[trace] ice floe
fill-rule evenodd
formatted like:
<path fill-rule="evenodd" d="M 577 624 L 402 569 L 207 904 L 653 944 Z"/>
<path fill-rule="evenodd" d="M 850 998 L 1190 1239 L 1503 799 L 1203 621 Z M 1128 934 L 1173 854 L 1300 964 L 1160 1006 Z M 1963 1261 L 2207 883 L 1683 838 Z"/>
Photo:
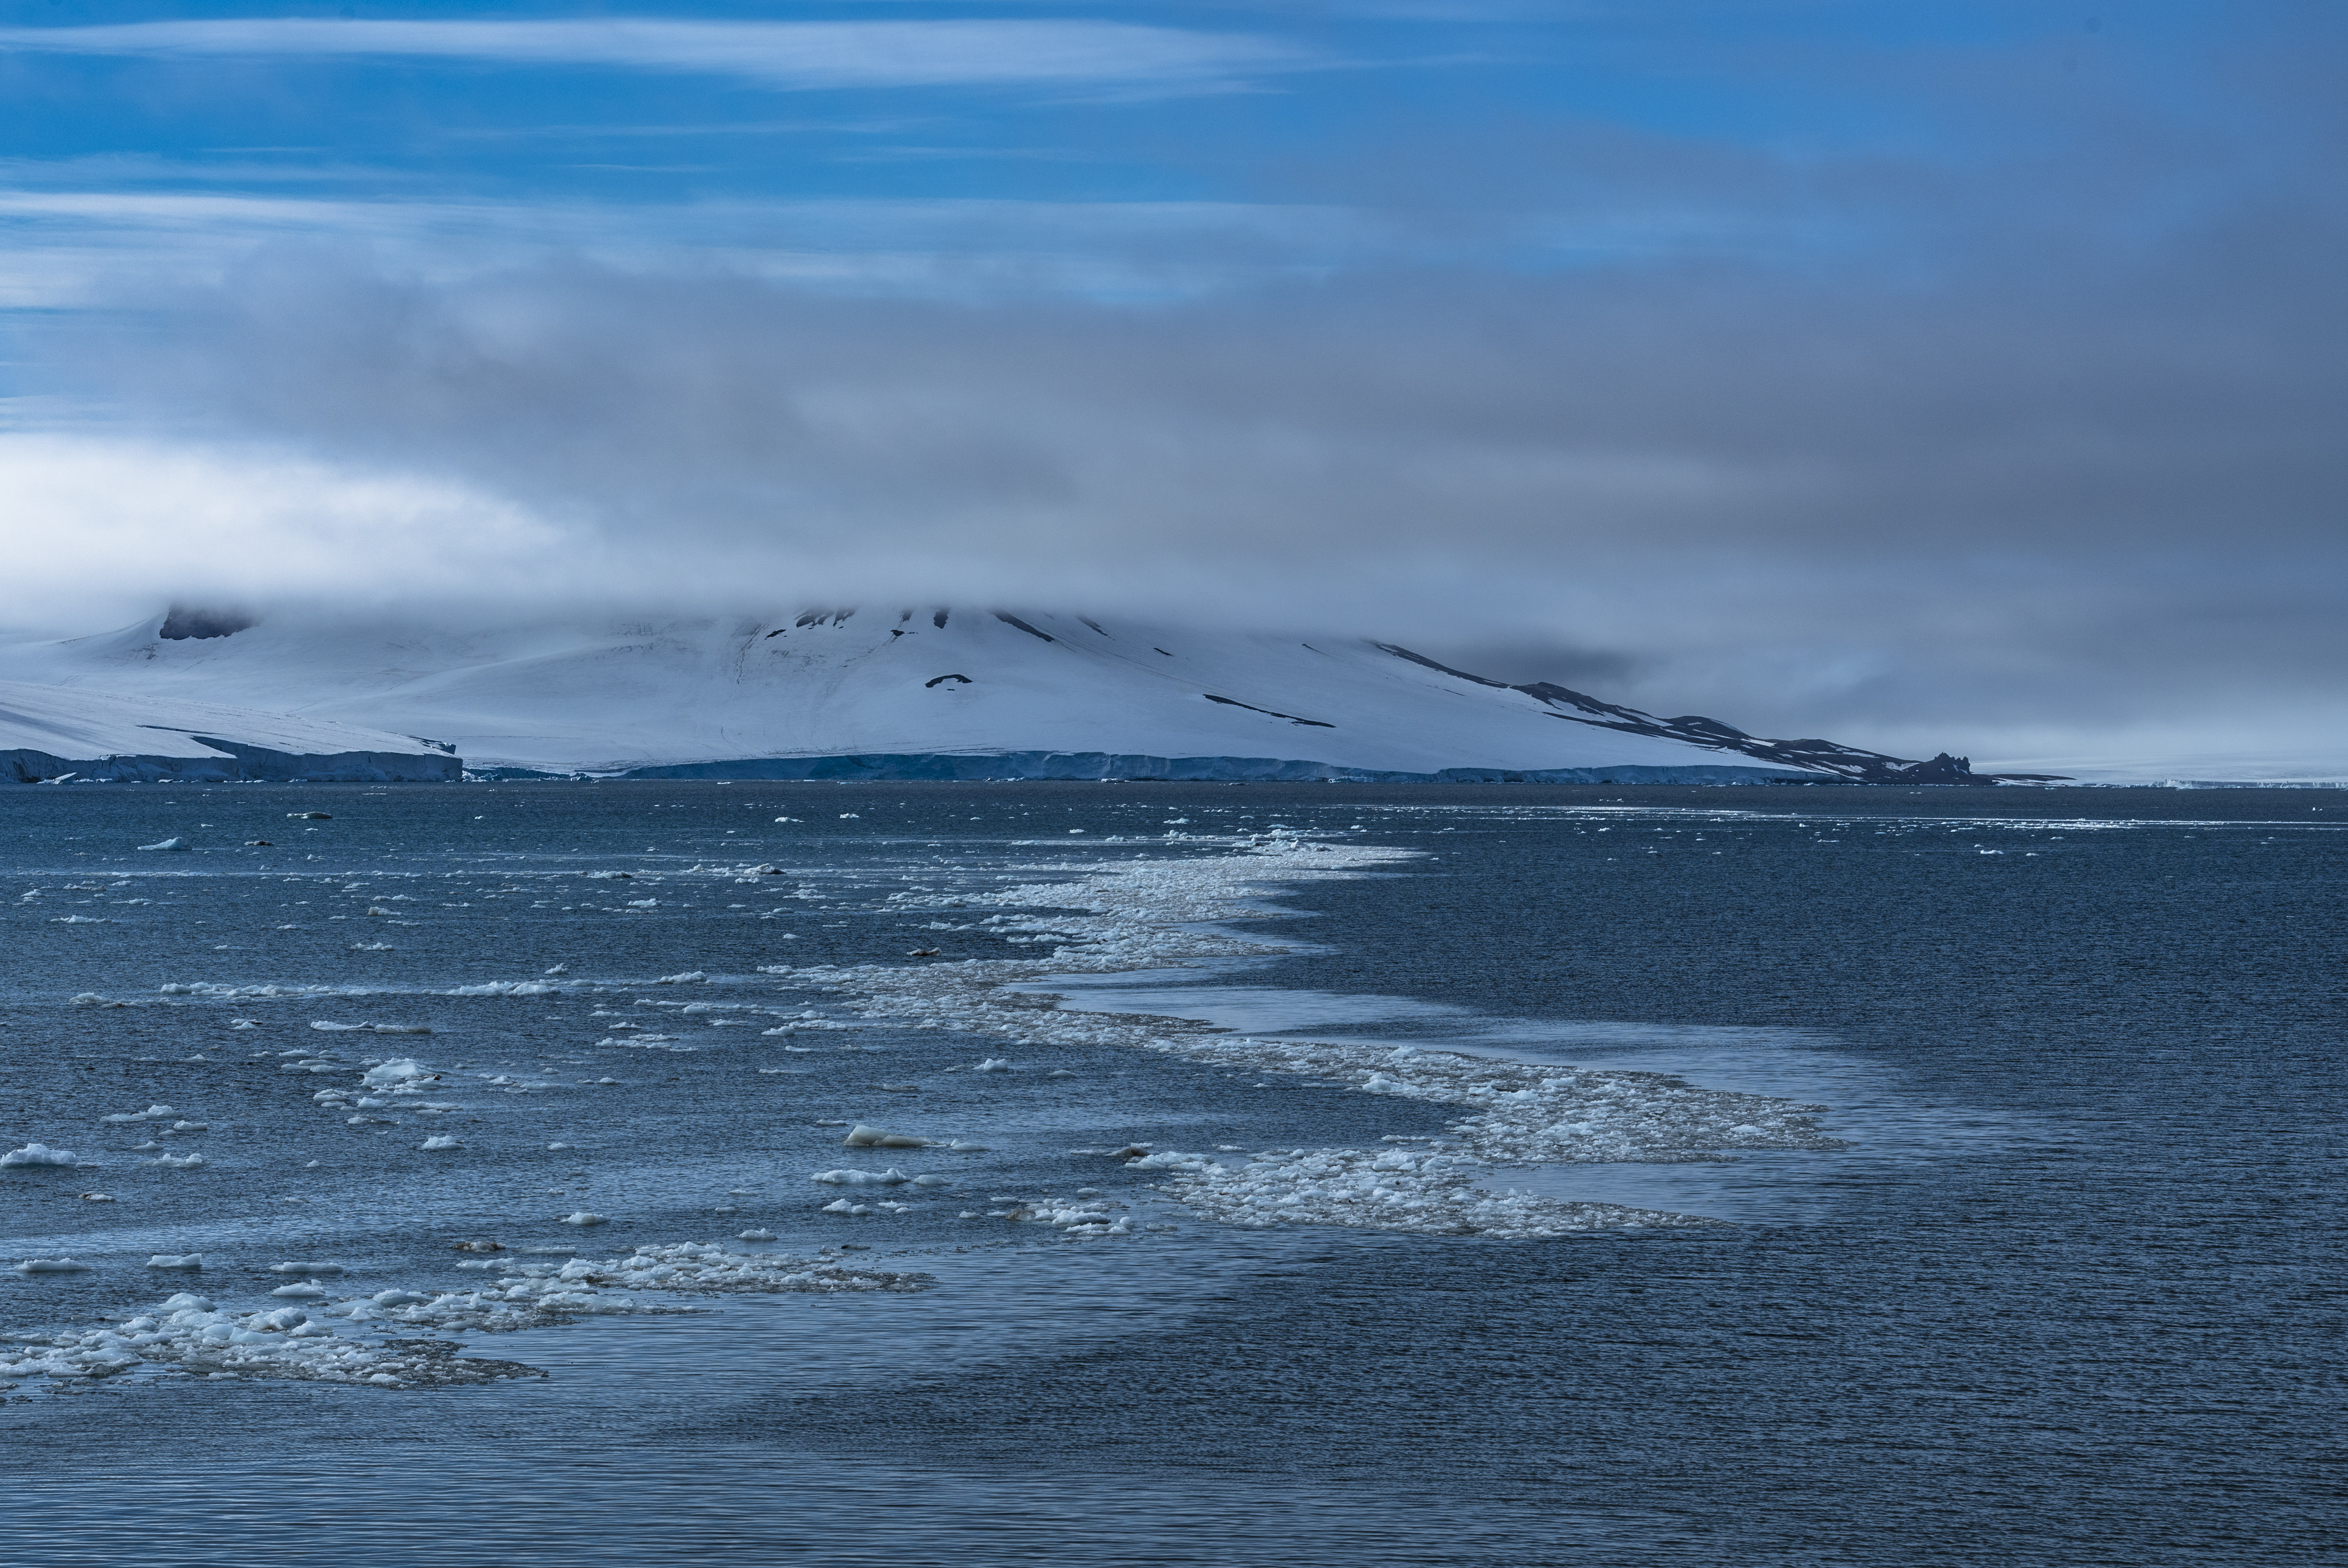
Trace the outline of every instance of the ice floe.
<path fill-rule="evenodd" d="M 1840 1146 L 1816 1127 L 1817 1107 L 1773 1098 L 1710 1090 L 1666 1075 L 1501 1062 L 1451 1052 L 1236 1037 L 1178 1018 L 1066 1011 L 1006 988 L 1058 975 L 1126 973 L 1276 950 L 1276 940 L 1245 938 L 1222 926 L 1267 913 L 1261 898 L 1281 884 L 1349 877 L 1416 857 L 1412 851 L 1305 842 L 1275 830 L 1231 855 L 1065 867 L 1066 877 L 983 892 L 889 894 L 895 907 L 1052 909 L 1051 917 L 1002 913 L 983 922 L 990 929 L 1020 929 L 1063 943 L 1047 959 L 976 960 L 944 965 L 800 967 L 790 971 L 794 985 L 833 989 L 867 1018 L 995 1035 L 1027 1050 L 1111 1045 L 1180 1057 L 1248 1074 L 1294 1076 L 1372 1095 L 1420 1100 L 1456 1109 L 1446 1135 L 1417 1150 L 1294 1150 L 1241 1161 L 1177 1153 L 1135 1160 L 1142 1169 L 1164 1171 L 1169 1194 L 1208 1216 L 1243 1225 L 1306 1222 L 1416 1231 L 1540 1237 L 1597 1228 L 1695 1223 L 1684 1216 L 1484 1191 L 1507 1168 L 1553 1162 L 1710 1161 L 1735 1150 L 1828 1150 Z M 972 1070 L 1011 1071 L 1010 1057 L 991 1057 Z"/>
<path fill-rule="evenodd" d="M 80 1157 L 73 1151 L 53 1148 L 36 1141 L 0 1154 L 0 1168 L 37 1167 L 72 1167 L 79 1164 Z"/>
<path fill-rule="evenodd" d="M 911 1149 L 930 1147 L 932 1140 L 910 1135 L 888 1132 L 859 1122 L 840 1141 L 844 1146 L 860 1148 Z"/>

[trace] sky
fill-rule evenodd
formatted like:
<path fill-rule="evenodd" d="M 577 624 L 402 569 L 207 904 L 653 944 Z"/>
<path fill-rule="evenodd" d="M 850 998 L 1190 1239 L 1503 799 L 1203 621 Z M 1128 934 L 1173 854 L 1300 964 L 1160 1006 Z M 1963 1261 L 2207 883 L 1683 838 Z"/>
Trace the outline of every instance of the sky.
<path fill-rule="evenodd" d="M 85 634 L 182 603 L 329 605 L 476 621 L 618 612 L 756 613 L 870 601 L 1061 609 L 1393 640 L 1470 668 L 1772 734 L 2106 776 L 2348 779 L 2348 14 L 2333 4 L 1881 0 L 1230 0 L 1230 4 L 165 5 L 0 0 L 0 626 L 17 635 Z"/>

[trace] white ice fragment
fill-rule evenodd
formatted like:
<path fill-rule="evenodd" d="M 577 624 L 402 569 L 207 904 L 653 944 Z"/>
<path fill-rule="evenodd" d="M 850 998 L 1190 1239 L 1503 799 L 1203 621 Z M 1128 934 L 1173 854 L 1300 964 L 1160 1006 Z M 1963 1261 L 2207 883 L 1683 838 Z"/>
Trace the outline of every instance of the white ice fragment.
<path fill-rule="evenodd" d="M 891 1133 L 859 1122 L 841 1141 L 844 1146 L 860 1148 L 912 1149 L 929 1147 L 932 1140 L 910 1135 Z"/>
<path fill-rule="evenodd" d="M 602 1224 L 606 1222 L 605 1217 L 582 1210 L 562 1217 L 558 1222 L 577 1226 L 591 1226 Z"/>
<path fill-rule="evenodd" d="M 22 1261 L 16 1265 L 18 1272 L 28 1274 L 90 1272 L 91 1266 L 69 1258 L 48 1259 L 45 1258 L 32 1258 Z"/>
<path fill-rule="evenodd" d="M 317 1299 L 325 1297 L 329 1293 L 324 1286 L 312 1283 L 305 1282 L 276 1287 L 268 1293 L 272 1297 L 295 1299 Z"/>
<path fill-rule="evenodd" d="M 345 1267 L 338 1263 L 286 1261 L 271 1265 L 268 1272 L 282 1274 L 299 1274 L 306 1276 L 338 1275 L 347 1273 Z"/>
<path fill-rule="evenodd" d="M 737 1239 L 751 1242 L 772 1242 L 778 1239 L 775 1233 L 761 1229 L 745 1230 L 737 1234 Z"/>
<path fill-rule="evenodd" d="M 414 1081 L 437 1079 L 439 1076 L 413 1058 L 404 1057 L 381 1063 L 363 1073 L 361 1083 L 375 1088 L 388 1088 Z"/>
<path fill-rule="evenodd" d="M 428 1138 L 419 1146 L 420 1150 L 427 1151 L 454 1150 L 465 1147 L 460 1140 L 452 1135 L 436 1135 Z"/>
<path fill-rule="evenodd" d="M 191 847 L 180 838 L 173 837 L 152 844 L 147 844 L 137 846 L 141 851 L 185 851 Z"/>
<path fill-rule="evenodd" d="M 160 1104 L 151 1104 L 146 1110 L 136 1113 L 118 1113 L 108 1115 L 100 1119 L 110 1124 L 130 1123 L 154 1119 L 167 1119 L 179 1114 L 172 1107 Z"/>
<path fill-rule="evenodd" d="M 203 1254 L 195 1253 L 181 1254 L 156 1254 L 151 1256 L 145 1266 L 151 1269 L 179 1271 L 201 1271 L 204 1265 Z"/>
<path fill-rule="evenodd" d="M 1204 1171 L 1216 1168 L 1216 1162 L 1207 1154 L 1169 1150 L 1139 1157 L 1128 1161 L 1128 1169 L 1141 1171 Z"/>
<path fill-rule="evenodd" d="M 79 1156 L 72 1151 L 49 1147 L 36 1141 L 0 1155 L 0 1168 L 25 1167 L 69 1167 L 79 1164 Z"/>
<path fill-rule="evenodd" d="M 973 1070 L 983 1072 L 1005 1072 L 1014 1070 L 1013 1064 L 1006 1058 L 989 1057 L 981 1061 Z"/>
<path fill-rule="evenodd" d="M 658 985 L 672 985 L 705 982 L 708 978 L 705 973 L 697 970 L 660 977 L 653 983 Z M 653 901 L 644 901 L 648 904 Z"/>
<path fill-rule="evenodd" d="M 164 1154 L 148 1162 L 162 1168 L 176 1169 L 191 1169 L 203 1167 L 207 1162 L 202 1155 L 196 1154 L 179 1156 Z"/>
<path fill-rule="evenodd" d="M 925 1174 L 912 1179 L 912 1185 L 930 1188 L 948 1186 L 952 1184 L 954 1179 L 947 1176 L 936 1174 Z"/>
<path fill-rule="evenodd" d="M 810 1180 L 819 1183 L 853 1186 L 882 1185 L 891 1186 L 905 1184 L 911 1180 L 894 1167 L 880 1172 L 842 1169 L 812 1173 Z"/>

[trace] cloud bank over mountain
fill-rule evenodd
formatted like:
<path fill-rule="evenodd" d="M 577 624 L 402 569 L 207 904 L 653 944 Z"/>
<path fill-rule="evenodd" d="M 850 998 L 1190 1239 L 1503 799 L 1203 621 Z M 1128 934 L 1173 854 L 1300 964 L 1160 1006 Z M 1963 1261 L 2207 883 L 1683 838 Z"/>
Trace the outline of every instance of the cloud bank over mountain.
<path fill-rule="evenodd" d="M 1231 72 L 1214 96 L 1077 114 L 1138 117 L 1089 148 L 1034 77 L 981 108 L 1025 131 L 1032 177 L 969 129 L 973 105 L 924 102 L 921 132 L 870 132 L 865 188 L 752 192 L 734 174 L 652 201 L 477 176 L 471 189 L 216 191 L 159 175 L 98 190 L 55 164 L 19 171 L 17 292 L 73 300 L 19 334 L 33 397 L 0 453 L 21 536 L 8 621 L 75 631 L 194 596 L 415 604 L 459 617 L 519 604 L 744 609 L 870 599 L 1052 606 L 1394 638 L 1513 680 L 1561 679 L 1663 712 L 1730 712 L 1755 727 L 2020 765 L 2136 750 L 2281 758 L 2341 713 L 2343 464 L 2342 113 L 2305 63 L 2308 20 L 2275 8 L 2205 36 L 2178 14 L 2092 31 L 2018 21 L 1921 38 L 1716 22 L 1675 60 L 1715 96 L 1473 99 L 1430 46 L 1461 36 L 1282 26 L 1262 10 L 1210 32 L 1060 19 L 1099 46 L 1091 85 Z M 582 67 L 584 32 L 473 34 L 459 28 L 283 46 L 279 54 L 457 55 Z M 1557 78 L 1653 81 L 1670 52 L 1661 29 L 1601 20 L 1507 34 L 1589 52 Z M 259 54 L 294 36 L 255 24 L 244 33 L 93 29 L 145 71 L 174 50 Z M 674 25 L 632 69 L 696 71 Z M 994 170 L 957 195 L 926 170 L 959 162 Z M 1350 74 L 1425 95 L 1406 107 L 1335 80 Z M 1826 83 L 1842 117 L 1784 107 Z"/>

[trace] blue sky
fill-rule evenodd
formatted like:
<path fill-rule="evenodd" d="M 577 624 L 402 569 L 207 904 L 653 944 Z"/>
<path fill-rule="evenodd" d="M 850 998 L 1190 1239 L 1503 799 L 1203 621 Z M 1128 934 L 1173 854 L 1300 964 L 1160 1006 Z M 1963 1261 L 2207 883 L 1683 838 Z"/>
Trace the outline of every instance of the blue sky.
<path fill-rule="evenodd" d="M 752 577 L 787 596 L 948 593 L 1357 630 L 1752 727 L 2037 761 L 2097 756 L 2313 758 L 2305 716 L 2340 713 L 2341 461 L 2342 14 L 2313 4 L 1383 3 L 1189 5 L 98 5 L 0 4 L 0 326 L 6 330 L 0 477 L 21 565 L 0 623 L 68 631 L 176 595 L 473 596 L 482 613 L 640 597 L 697 605 Z"/>

